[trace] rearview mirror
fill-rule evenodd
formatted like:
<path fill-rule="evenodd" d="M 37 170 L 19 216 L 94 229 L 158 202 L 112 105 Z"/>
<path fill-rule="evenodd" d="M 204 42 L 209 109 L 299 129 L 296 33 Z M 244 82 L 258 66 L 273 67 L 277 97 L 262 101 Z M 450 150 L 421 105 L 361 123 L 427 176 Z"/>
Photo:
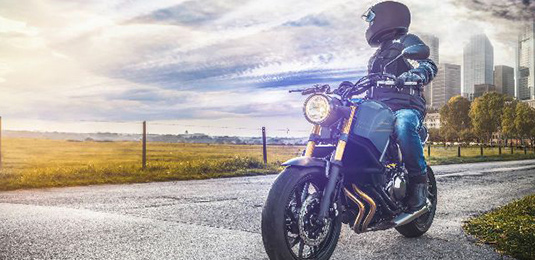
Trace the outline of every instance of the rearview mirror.
<path fill-rule="evenodd" d="M 430 52 L 429 47 L 423 44 L 417 44 L 404 48 L 401 53 L 401 54 L 386 64 L 383 68 L 383 74 L 385 74 L 388 66 L 389 66 L 395 61 L 402 57 L 413 60 L 418 60 L 427 59 L 429 56 Z"/>
<path fill-rule="evenodd" d="M 403 48 L 401 55 L 406 58 L 408 59 L 417 60 L 427 59 L 429 56 L 430 52 L 429 47 L 423 44 L 417 44 L 405 48 L 404 50 Z"/>

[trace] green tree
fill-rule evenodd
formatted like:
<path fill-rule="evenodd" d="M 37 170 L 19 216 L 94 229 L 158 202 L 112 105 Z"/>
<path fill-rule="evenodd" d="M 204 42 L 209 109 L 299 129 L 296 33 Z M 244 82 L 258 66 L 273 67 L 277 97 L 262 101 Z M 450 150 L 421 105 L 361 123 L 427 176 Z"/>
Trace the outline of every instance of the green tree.
<path fill-rule="evenodd" d="M 436 142 L 440 142 L 445 141 L 440 133 L 439 129 L 431 128 L 429 130 L 428 128 L 429 140 L 429 141 Z"/>
<path fill-rule="evenodd" d="M 507 100 L 505 95 L 494 92 L 489 92 L 477 98 L 472 102 L 469 115 L 473 126 L 473 131 L 475 135 L 480 136 L 481 140 L 486 140 L 491 141 L 492 133 L 496 132 L 500 129 L 505 101 Z"/>
<path fill-rule="evenodd" d="M 535 145 L 535 128 L 534 126 L 531 130 L 530 135 L 531 144 L 532 146 Z"/>
<path fill-rule="evenodd" d="M 502 117 L 501 130 L 502 133 L 504 137 L 508 139 L 512 139 L 518 136 L 517 130 L 515 125 L 516 107 L 518 103 L 516 100 L 511 100 L 513 101 L 508 102 L 504 105 L 504 109 Z"/>
<path fill-rule="evenodd" d="M 477 139 L 476 135 L 473 133 L 472 129 L 463 129 L 459 134 L 459 136 L 460 140 L 468 142 L 473 141 Z"/>
<path fill-rule="evenodd" d="M 514 121 L 514 124 L 517 131 L 518 135 L 522 140 L 527 138 L 531 138 L 532 131 L 535 126 L 535 113 L 534 109 L 527 104 L 522 102 L 516 105 L 516 113 Z"/>
<path fill-rule="evenodd" d="M 448 141 L 457 140 L 463 139 L 460 134 L 462 132 L 471 128 L 471 119 L 469 116 L 470 106 L 470 102 L 465 98 L 461 96 L 453 96 L 440 110 L 441 127 L 440 131 L 441 135 Z"/>

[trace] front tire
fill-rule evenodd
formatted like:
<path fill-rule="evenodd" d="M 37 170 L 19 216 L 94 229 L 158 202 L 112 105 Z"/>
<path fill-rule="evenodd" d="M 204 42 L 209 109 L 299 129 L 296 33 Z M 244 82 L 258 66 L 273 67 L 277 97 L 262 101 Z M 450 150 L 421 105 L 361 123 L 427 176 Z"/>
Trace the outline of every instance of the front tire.
<path fill-rule="evenodd" d="M 290 166 L 281 172 L 279 176 L 273 184 L 262 212 L 262 234 L 265 250 L 271 260 L 308 259 L 328 260 L 335 249 L 340 234 L 341 222 L 339 217 L 331 216 L 329 224 L 319 228 L 311 227 L 312 231 L 303 238 L 303 223 L 308 223 L 307 227 L 313 226 L 313 219 L 317 204 L 320 199 L 327 180 L 324 174 L 324 170 L 320 168 L 306 168 Z M 306 210 L 301 210 L 303 205 Z"/>
<path fill-rule="evenodd" d="M 431 202 L 431 207 L 430 211 L 411 222 L 407 224 L 402 226 L 396 227 L 396 230 L 404 236 L 409 238 L 418 237 L 422 235 L 428 231 L 431 226 L 433 222 L 436 210 L 437 204 L 437 188 L 435 176 L 431 168 L 428 165 L 427 169 L 428 183 L 428 198 Z"/>

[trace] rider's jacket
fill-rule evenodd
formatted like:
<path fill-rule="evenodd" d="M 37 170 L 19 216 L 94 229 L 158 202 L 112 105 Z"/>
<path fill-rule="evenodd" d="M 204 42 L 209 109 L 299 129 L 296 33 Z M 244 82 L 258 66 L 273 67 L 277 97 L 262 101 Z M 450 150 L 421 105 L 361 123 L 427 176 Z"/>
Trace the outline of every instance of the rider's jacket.
<path fill-rule="evenodd" d="M 411 108 L 419 110 L 422 114 L 425 114 L 425 100 L 423 97 L 423 87 L 400 87 L 396 88 L 372 88 L 368 93 L 368 97 L 384 102 L 394 111 L 405 108 Z M 368 73 L 377 73 L 382 72 L 385 65 L 396 57 L 401 54 L 402 50 L 407 47 L 415 45 L 421 46 L 422 53 L 430 51 L 420 38 L 412 34 L 407 34 L 401 36 L 394 40 L 386 41 L 381 44 L 376 52 L 370 59 L 368 66 Z M 399 76 L 405 72 L 410 72 L 419 76 L 422 80 L 422 85 L 425 86 L 434 78 L 437 72 L 437 67 L 433 61 L 429 59 L 410 61 L 404 58 L 400 58 L 386 67 L 386 72 L 394 75 Z"/>

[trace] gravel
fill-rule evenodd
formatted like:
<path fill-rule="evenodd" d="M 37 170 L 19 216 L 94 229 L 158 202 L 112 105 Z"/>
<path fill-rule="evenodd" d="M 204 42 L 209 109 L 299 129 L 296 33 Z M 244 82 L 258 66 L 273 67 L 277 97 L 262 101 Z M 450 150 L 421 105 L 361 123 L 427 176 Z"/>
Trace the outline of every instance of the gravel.
<path fill-rule="evenodd" d="M 267 259 L 263 247 L 260 232 L 260 218 L 263 202 L 276 175 L 251 177 L 120 185 L 107 185 L 0 192 L 0 259 L 245 259 Z M 414 239 L 405 238 L 393 230 L 366 233 L 357 235 L 344 226 L 340 240 L 332 259 L 501 259 L 505 258 L 486 245 L 477 244 L 463 232 L 461 227 L 463 220 L 535 192 L 535 160 L 482 163 L 437 166 L 433 167 L 438 181 L 439 205 L 433 226 L 424 236 Z"/>

